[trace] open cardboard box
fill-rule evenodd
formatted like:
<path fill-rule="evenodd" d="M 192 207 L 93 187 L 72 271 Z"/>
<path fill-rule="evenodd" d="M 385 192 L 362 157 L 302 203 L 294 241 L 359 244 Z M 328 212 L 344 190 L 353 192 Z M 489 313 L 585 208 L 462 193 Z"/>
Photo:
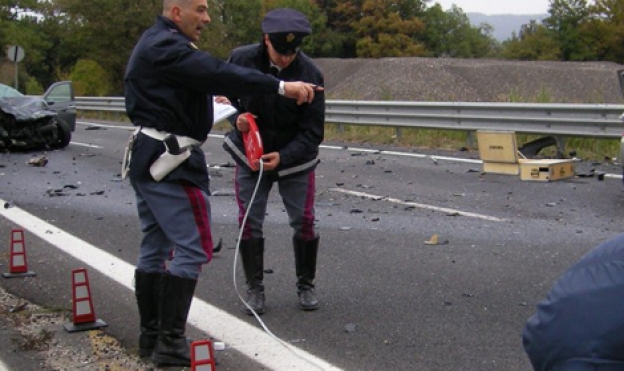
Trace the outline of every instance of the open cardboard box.
<path fill-rule="evenodd" d="M 520 169 L 520 179 L 530 181 L 551 181 L 573 177 L 575 174 L 573 161 L 568 159 L 519 159 Z"/>
<path fill-rule="evenodd" d="M 521 180 L 534 181 L 551 181 L 568 178 L 574 176 L 574 165 L 572 160 L 564 159 L 525 159 L 518 150 L 515 132 L 511 131 L 492 131 L 478 130 L 477 135 L 480 157 L 483 162 L 483 172 L 488 173 L 512 175 L 519 175 Z"/>
<path fill-rule="evenodd" d="M 477 138 L 480 158 L 483 162 L 483 172 L 488 173 L 512 175 L 519 175 L 518 150 L 515 132 L 511 131 L 491 131 L 479 130 L 477 133 Z"/>

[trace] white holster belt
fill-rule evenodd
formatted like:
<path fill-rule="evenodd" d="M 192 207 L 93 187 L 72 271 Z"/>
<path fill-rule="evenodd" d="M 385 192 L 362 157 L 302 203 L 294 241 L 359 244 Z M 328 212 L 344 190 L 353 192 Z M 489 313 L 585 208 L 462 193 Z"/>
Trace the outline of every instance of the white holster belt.
<path fill-rule="evenodd" d="M 159 182 L 168 174 L 190 157 L 191 153 L 190 148 L 201 144 L 201 142 L 192 138 L 184 136 L 173 135 L 177 141 L 179 148 L 179 152 L 171 153 L 173 149 L 168 147 L 166 143 L 165 144 L 167 151 L 162 154 L 150 167 L 150 173 L 155 181 Z M 124 153 L 124 157 L 122 163 L 122 179 L 128 174 L 133 142 L 135 137 L 140 132 L 154 139 L 165 142 L 165 138 L 171 134 L 151 128 L 137 128 L 132 134 Z"/>
<path fill-rule="evenodd" d="M 165 137 L 171 133 L 160 131 L 153 128 L 148 128 L 142 127 L 135 132 L 139 131 L 148 136 L 152 138 L 157 140 L 164 141 Z M 201 144 L 201 142 L 192 138 L 184 136 L 175 135 L 176 138 L 181 149 L 182 148 L 189 148 Z"/>

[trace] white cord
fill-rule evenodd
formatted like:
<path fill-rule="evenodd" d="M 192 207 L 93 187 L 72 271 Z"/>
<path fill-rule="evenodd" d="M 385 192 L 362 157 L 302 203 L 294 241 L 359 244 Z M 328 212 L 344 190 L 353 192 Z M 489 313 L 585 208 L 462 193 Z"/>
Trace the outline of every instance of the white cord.
<path fill-rule="evenodd" d="M 233 268 L 233 281 L 235 290 L 242 303 L 247 307 L 257 320 L 268 335 L 269 335 L 299 358 L 316 367 L 321 370 L 325 370 L 324 369 L 310 360 L 303 358 L 294 350 L 290 344 L 279 338 L 271 332 L 255 310 L 250 306 L 240 294 L 237 284 L 236 273 L 237 261 L 239 254 L 240 245 L 242 238 L 243 230 L 247 220 L 251 206 L 253 203 L 263 175 L 263 161 L 259 160 L 259 170 L 258 179 L 250 200 L 247 206 L 247 208 L 241 224 L 236 246 Z"/>

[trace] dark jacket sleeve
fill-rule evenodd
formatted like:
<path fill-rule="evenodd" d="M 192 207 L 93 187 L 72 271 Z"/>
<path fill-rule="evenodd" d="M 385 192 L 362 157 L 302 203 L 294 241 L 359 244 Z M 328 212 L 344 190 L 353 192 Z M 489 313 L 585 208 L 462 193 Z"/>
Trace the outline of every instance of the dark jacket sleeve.
<path fill-rule="evenodd" d="M 176 34 L 170 34 L 158 40 L 146 49 L 144 57 L 152 62 L 156 72 L 168 84 L 182 88 L 191 89 L 210 94 L 230 96 L 237 95 L 257 95 L 277 92 L 280 81 L 270 75 L 264 74 L 256 70 L 235 65 L 221 61 L 207 53 L 193 48 L 188 42 L 180 42 L 174 38 L 184 38 Z"/>
<path fill-rule="evenodd" d="M 312 153 L 318 153 L 318 149 L 324 138 L 325 110 L 325 99 L 324 92 L 316 92 L 314 100 L 310 104 L 306 104 L 300 116 L 299 125 L 300 129 L 296 136 L 285 146 L 279 150 L 280 160 L 285 166 L 298 162 L 302 159 L 308 157 Z M 324 81 L 322 76 L 320 73 L 309 81 L 319 86 L 324 86 Z"/>

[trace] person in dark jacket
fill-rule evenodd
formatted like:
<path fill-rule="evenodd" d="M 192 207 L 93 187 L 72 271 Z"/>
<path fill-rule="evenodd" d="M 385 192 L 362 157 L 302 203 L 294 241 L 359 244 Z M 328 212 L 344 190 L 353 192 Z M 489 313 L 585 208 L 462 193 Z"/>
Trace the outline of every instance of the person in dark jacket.
<path fill-rule="evenodd" d="M 535 371 L 624 371 L 624 233 L 596 247 L 560 276 L 547 296 L 537 307 L 537 313 L 528 320 L 522 333 L 524 348 Z"/>
<path fill-rule="evenodd" d="M 312 103 L 316 89 L 312 84 L 300 82 L 285 82 L 267 74 L 223 62 L 198 49 L 193 43 L 198 40 L 204 27 L 210 22 L 207 0 L 163 0 L 163 12 L 150 29 L 146 30 L 136 45 L 129 60 L 125 77 L 125 98 L 127 114 L 137 128 L 127 148 L 122 173 L 128 174 L 136 196 L 138 213 L 143 235 L 135 276 L 135 291 L 140 317 L 139 355 L 150 356 L 156 364 L 190 366 L 190 349 L 184 334 L 188 313 L 202 265 L 211 260 L 213 243 L 210 226 L 209 180 L 205 156 L 200 147 L 207 137 L 213 122 L 213 95 L 279 95 L 295 105 Z"/>
<path fill-rule="evenodd" d="M 232 117 L 235 127 L 226 137 L 224 147 L 236 160 L 235 191 L 239 208 L 239 224 L 249 208 L 249 214 L 242 232 L 240 251 L 248 289 L 247 305 L 245 309 L 248 314 L 265 312 L 265 294 L 263 280 L 265 243 L 263 225 L 269 195 L 273 184 L 277 184 L 294 233 L 292 239 L 297 279 L 296 283 L 300 307 L 304 310 L 316 310 L 319 305 L 314 289 L 317 257 L 320 237 L 315 229 L 314 199 L 315 195 L 315 169 L 318 163 L 319 146 L 324 138 L 325 104 L 324 93 L 319 92 L 311 102 L 299 106 L 277 94 L 258 96 L 232 95 L 228 96 L 241 115 Z M 324 76 L 308 56 L 298 49 L 302 41 L 312 31 L 306 16 L 299 12 L 291 9 L 276 9 L 267 13 L 262 23 L 263 39 L 261 43 L 244 46 L 233 50 L 229 59 L 230 63 L 271 73 L 286 81 L 300 80 L 323 86 Z M 250 163 L 245 155 L 242 133 L 249 131 L 246 113 L 252 114 L 258 126 L 264 149 L 262 175 L 259 179 L 258 164 Z M 254 201 L 250 204 L 253 192 L 259 180 L 259 186 Z"/>

